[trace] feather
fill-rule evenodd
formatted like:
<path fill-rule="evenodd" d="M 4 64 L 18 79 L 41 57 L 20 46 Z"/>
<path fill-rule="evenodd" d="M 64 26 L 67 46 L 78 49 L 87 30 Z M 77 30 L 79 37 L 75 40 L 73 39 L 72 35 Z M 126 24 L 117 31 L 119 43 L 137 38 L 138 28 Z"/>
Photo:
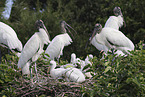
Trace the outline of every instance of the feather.
<path fill-rule="evenodd" d="M 122 16 L 118 15 L 120 16 L 110 16 L 108 20 L 106 22 L 104 27 L 108 27 L 113 28 L 117 30 L 119 30 L 119 27 L 120 29 L 123 25 L 123 20 Z"/>
<path fill-rule="evenodd" d="M 4 44 L 8 46 L 10 50 L 11 49 L 17 49 L 18 51 L 22 51 L 22 44 L 20 40 L 18 38 L 15 31 L 9 26 L 8 25 L 1 22 L 0 23 L 0 44 Z"/>
<path fill-rule="evenodd" d="M 50 43 L 45 52 L 47 54 L 51 57 L 48 58 L 52 60 L 55 58 L 59 58 L 61 54 L 62 55 L 63 54 L 63 50 L 64 46 L 66 46 L 70 44 L 71 44 L 72 40 L 68 34 L 66 33 L 64 34 L 57 35 L 56 37 L 53 38 L 53 39 Z"/>
<path fill-rule="evenodd" d="M 18 64 L 18 68 L 23 68 L 26 63 L 34 56 L 35 56 L 35 53 L 37 56 L 37 52 L 39 48 L 40 50 L 40 40 L 38 34 L 37 35 L 38 32 L 34 34 L 27 42 L 24 47 L 19 59 Z"/>

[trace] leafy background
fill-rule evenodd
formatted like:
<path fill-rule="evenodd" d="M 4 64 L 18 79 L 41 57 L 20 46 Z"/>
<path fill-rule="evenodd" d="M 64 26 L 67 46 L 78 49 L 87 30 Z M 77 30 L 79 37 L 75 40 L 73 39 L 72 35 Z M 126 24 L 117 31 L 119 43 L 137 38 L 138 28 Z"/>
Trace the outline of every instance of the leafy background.
<path fill-rule="evenodd" d="M 145 68 L 144 69 L 145 63 L 144 51 L 140 47 L 142 43 L 138 44 L 142 40 L 144 43 L 145 37 L 145 6 L 145 1 L 133 0 L 97 0 L 14 0 L 10 18 L 6 20 L 2 18 L 0 20 L 5 23 L 11 26 L 16 32 L 23 45 L 24 45 L 31 36 L 37 31 L 35 28 L 35 21 L 39 19 L 43 20 L 52 40 L 56 35 L 60 34 L 60 21 L 64 20 L 74 28 L 78 33 L 75 37 L 72 44 L 64 48 L 64 52 L 60 59 L 62 64 L 67 63 L 70 59 L 71 53 L 75 52 L 77 56 L 83 59 L 90 53 L 96 56 L 92 61 L 94 64 L 90 70 L 96 73 L 93 78 L 86 81 L 85 83 L 77 85 L 81 87 L 76 87 L 75 84 L 67 83 L 69 84 L 59 83 L 62 81 L 58 81 L 54 84 L 49 81 L 55 82 L 50 79 L 47 72 L 48 65 L 45 69 L 44 66 L 49 64 L 45 62 L 40 58 L 37 63 L 39 70 L 40 75 L 43 79 L 46 83 L 42 83 L 43 88 L 36 84 L 32 86 L 29 81 L 29 78 L 23 78 L 20 73 L 20 70 L 17 69 L 17 65 L 18 59 L 15 55 L 6 55 L 7 49 L 0 47 L 1 51 L 3 52 L 3 56 L 2 63 L 0 67 L 1 72 L 0 85 L 1 96 L 23 96 L 30 95 L 34 96 L 39 95 L 43 96 L 47 95 L 54 96 L 63 96 L 61 95 L 78 96 L 82 95 L 91 96 L 135 96 L 144 96 L 145 86 L 144 74 Z M 112 59 L 112 55 L 106 57 L 107 62 L 102 60 L 100 61 L 101 56 L 98 50 L 94 46 L 90 45 L 85 49 L 86 42 L 87 42 L 96 23 L 100 23 L 104 26 L 105 23 L 109 16 L 113 15 L 113 8 L 116 6 L 120 6 L 127 26 L 120 29 L 129 39 L 131 39 L 136 46 L 135 52 L 132 52 L 134 56 L 129 56 L 126 58 L 119 58 L 115 60 L 114 66 L 108 61 Z M 4 6 L 6 0 L 0 0 L 0 16 L 4 10 L 5 4 Z M 74 85 L 74 88 L 70 87 Z M 66 89 L 62 88 L 65 87 Z M 35 79 L 35 73 L 34 76 Z"/>

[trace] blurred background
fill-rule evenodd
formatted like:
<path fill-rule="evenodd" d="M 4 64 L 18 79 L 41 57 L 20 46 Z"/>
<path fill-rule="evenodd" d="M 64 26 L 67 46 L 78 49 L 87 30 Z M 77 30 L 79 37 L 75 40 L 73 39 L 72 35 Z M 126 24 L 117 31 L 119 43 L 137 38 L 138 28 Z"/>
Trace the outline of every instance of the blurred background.
<path fill-rule="evenodd" d="M 86 43 L 88 40 L 93 30 L 96 23 L 101 23 L 103 27 L 105 23 L 109 17 L 109 16 L 113 15 L 113 10 L 115 6 L 119 6 L 121 9 L 126 23 L 126 27 L 123 26 L 120 30 L 121 31 L 130 39 L 132 40 L 134 44 L 136 44 L 140 42 L 140 40 L 145 40 L 145 9 L 144 4 L 145 6 L 145 1 L 135 0 L 81 0 L 0 0 L 0 17 L 1 15 L 0 21 L 5 23 L 11 26 L 16 32 L 19 38 L 23 45 L 24 46 L 28 39 L 37 31 L 35 28 L 35 21 L 39 19 L 42 19 L 47 29 L 50 34 L 50 40 L 52 40 L 56 35 L 60 34 L 60 21 L 64 20 L 76 30 L 78 34 L 76 36 L 75 34 L 75 39 L 72 44 L 64 48 L 64 52 L 60 59 L 66 60 L 71 58 L 70 57 L 71 53 L 76 53 L 77 57 L 80 57 L 85 58 L 84 56 L 88 54 L 92 54 L 96 56 L 99 56 L 99 52 L 94 46 L 90 45 L 88 45 L 86 49 L 85 47 Z M 8 51 L 4 48 L 0 47 L 0 48 L 3 52 L 7 52 Z"/>

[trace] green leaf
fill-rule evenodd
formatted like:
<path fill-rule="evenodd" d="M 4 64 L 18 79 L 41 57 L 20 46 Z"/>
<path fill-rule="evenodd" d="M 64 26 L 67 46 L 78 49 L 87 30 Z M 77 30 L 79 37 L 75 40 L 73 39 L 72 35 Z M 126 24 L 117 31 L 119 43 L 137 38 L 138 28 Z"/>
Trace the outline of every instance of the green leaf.
<path fill-rule="evenodd" d="M 105 73 L 106 73 L 110 70 L 111 70 L 112 67 L 111 66 L 107 66 L 107 67 L 104 72 Z"/>
<path fill-rule="evenodd" d="M 90 67 L 90 64 L 86 65 L 83 69 L 84 70 Z"/>

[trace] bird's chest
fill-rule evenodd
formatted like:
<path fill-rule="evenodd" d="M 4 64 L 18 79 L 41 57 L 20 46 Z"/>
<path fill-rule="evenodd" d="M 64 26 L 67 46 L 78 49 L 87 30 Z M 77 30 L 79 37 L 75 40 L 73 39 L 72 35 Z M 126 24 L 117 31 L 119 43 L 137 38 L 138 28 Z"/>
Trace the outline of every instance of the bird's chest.
<path fill-rule="evenodd" d="M 105 37 L 101 34 L 97 34 L 95 37 L 96 42 L 103 45 L 105 44 Z"/>

